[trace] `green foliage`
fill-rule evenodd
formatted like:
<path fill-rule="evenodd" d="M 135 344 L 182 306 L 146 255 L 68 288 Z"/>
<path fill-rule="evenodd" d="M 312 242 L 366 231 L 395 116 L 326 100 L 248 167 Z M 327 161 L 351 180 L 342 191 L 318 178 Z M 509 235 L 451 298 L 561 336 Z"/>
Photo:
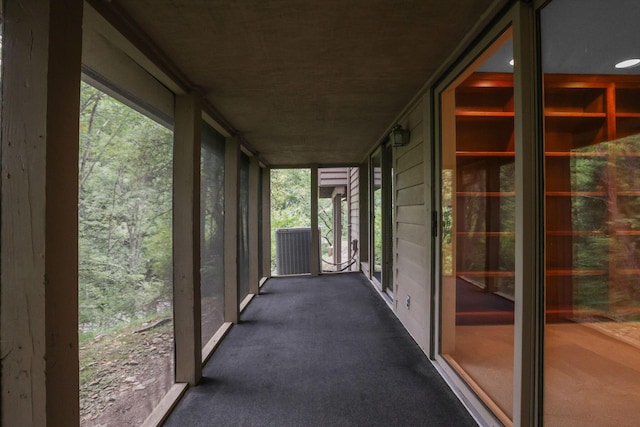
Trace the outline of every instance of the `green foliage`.
<path fill-rule="evenodd" d="M 612 317 L 634 317 L 640 302 L 640 293 L 637 286 L 637 276 L 620 272 L 625 270 L 632 271 L 640 269 L 638 241 L 634 234 L 640 227 L 636 213 L 640 208 L 639 198 L 633 194 L 638 191 L 640 161 L 637 154 L 640 150 L 640 137 L 635 135 L 613 141 L 601 143 L 575 150 L 576 155 L 570 159 L 570 190 L 574 193 L 571 198 L 571 215 L 568 227 L 579 233 L 572 237 L 571 265 L 572 269 L 597 272 L 592 275 L 573 276 L 572 280 L 574 303 L 576 307 L 601 311 Z"/>
<path fill-rule="evenodd" d="M 275 257 L 276 253 L 275 242 L 275 230 L 283 228 L 304 227 L 310 227 L 311 223 L 310 210 L 310 194 L 311 178 L 309 169 L 275 169 L 271 171 L 271 226 L 272 232 L 271 247 L 272 258 L 271 263 L 272 271 L 276 271 Z"/>
<path fill-rule="evenodd" d="M 79 170 L 79 321 L 84 333 L 111 327 L 121 322 L 128 322 L 166 308 L 171 302 L 172 250 L 171 246 L 172 170 L 172 135 L 170 131 L 89 85 L 83 84 L 81 90 Z"/>
<path fill-rule="evenodd" d="M 210 297 L 215 295 L 222 299 L 224 294 L 224 262 L 223 258 L 224 246 L 223 232 L 224 224 L 224 141 L 214 142 L 215 136 L 206 126 L 203 132 L 203 139 L 205 143 L 201 151 L 201 276 L 201 291 L 203 297 Z"/>
<path fill-rule="evenodd" d="M 273 229 L 299 227 L 310 227 L 311 222 L 310 215 L 310 192 L 311 178 L 309 169 L 279 169 L 271 171 L 271 223 Z"/>
<path fill-rule="evenodd" d="M 383 241 L 382 234 L 383 230 L 382 223 L 382 187 L 377 187 L 373 193 L 373 199 L 374 221 L 373 226 L 374 248 L 374 272 L 381 272 L 383 263 L 382 254 L 382 249 Z"/>

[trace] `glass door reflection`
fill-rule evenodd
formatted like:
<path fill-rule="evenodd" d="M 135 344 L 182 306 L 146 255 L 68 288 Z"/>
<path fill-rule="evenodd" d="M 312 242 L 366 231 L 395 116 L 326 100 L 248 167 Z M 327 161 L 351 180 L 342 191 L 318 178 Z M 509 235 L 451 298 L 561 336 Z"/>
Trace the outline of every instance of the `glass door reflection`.
<path fill-rule="evenodd" d="M 441 353 L 447 362 L 487 405 L 504 424 L 510 424 L 513 410 L 513 394 L 515 266 L 515 194 L 513 69 L 509 62 L 512 58 L 511 31 L 507 31 L 470 67 L 442 93 L 441 209 L 442 229 L 440 265 L 441 271 Z"/>

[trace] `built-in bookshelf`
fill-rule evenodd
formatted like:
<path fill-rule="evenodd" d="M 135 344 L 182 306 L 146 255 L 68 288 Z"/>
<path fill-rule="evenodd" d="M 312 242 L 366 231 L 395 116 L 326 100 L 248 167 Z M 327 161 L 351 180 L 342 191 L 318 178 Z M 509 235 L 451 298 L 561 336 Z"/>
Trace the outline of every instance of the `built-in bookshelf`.
<path fill-rule="evenodd" d="M 640 76 L 544 75 L 544 110 L 546 242 L 546 301 L 549 320 L 570 318 L 582 298 L 594 308 L 611 309 L 612 301 L 640 272 L 640 190 L 640 138 L 636 141 L 632 136 L 640 133 Z M 512 74 L 475 73 L 456 89 L 456 190 L 457 215 L 456 219 L 457 271 L 458 276 L 482 277 L 487 291 L 502 287 L 495 278 L 514 277 L 513 264 L 504 248 L 511 248 L 515 230 L 511 210 L 515 205 L 514 166 L 514 119 Z M 475 210 L 482 210 L 485 220 L 479 224 L 470 219 Z M 478 266 L 479 252 L 484 253 L 484 265 Z M 580 292 L 591 293 L 581 298 Z"/>
<path fill-rule="evenodd" d="M 515 235 L 514 136 L 514 107 L 512 75 L 476 73 L 456 88 L 455 96 L 456 114 L 456 261 L 457 275 L 483 287 L 486 292 L 493 292 L 513 298 L 514 286 L 513 256 L 505 254 L 515 245 Z"/>

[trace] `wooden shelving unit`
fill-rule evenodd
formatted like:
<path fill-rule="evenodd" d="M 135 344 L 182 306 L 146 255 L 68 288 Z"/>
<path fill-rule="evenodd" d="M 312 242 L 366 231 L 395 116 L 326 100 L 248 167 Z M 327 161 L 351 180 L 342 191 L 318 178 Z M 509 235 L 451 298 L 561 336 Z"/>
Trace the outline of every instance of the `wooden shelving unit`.
<path fill-rule="evenodd" d="M 514 168 L 514 141 L 513 137 L 514 117 L 513 84 L 511 75 L 477 73 L 456 88 L 455 98 L 456 106 L 456 204 L 457 208 L 456 229 L 456 274 L 483 286 L 486 292 L 498 292 L 514 298 L 514 282 L 513 257 L 504 257 L 504 246 L 515 243 L 514 213 L 515 199 L 514 174 L 508 172 Z"/>
<path fill-rule="evenodd" d="M 640 230 L 628 230 L 629 219 L 638 217 L 640 205 L 640 189 L 629 187 L 637 184 L 638 179 L 625 185 L 623 167 L 629 158 L 637 158 L 638 152 L 625 153 L 619 149 L 620 139 L 640 132 L 640 78 L 633 76 L 615 76 L 547 75 L 545 79 L 545 122 L 547 209 L 546 227 L 547 281 L 547 307 L 555 311 L 555 320 L 559 321 L 572 316 L 575 308 L 589 308 L 615 313 L 620 303 L 629 303 L 620 299 L 625 292 L 625 283 L 639 270 L 628 266 L 639 259 L 640 240 L 635 233 Z M 581 167 L 595 178 L 590 182 L 581 182 L 575 171 Z M 623 211 L 622 207 L 630 203 L 635 206 Z"/>
<path fill-rule="evenodd" d="M 546 303 L 550 321 L 561 321 L 572 316 L 577 305 L 591 304 L 591 308 L 615 311 L 620 295 L 625 293 L 632 277 L 640 271 L 640 217 L 640 154 L 638 145 L 620 139 L 640 133 L 640 76 L 545 75 L 544 101 L 546 216 Z M 504 265 L 513 265 L 512 260 L 499 259 L 509 255 L 500 252 L 501 239 L 513 239 L 512 220 L 504 216 L 514 203 L 513 175 L 504 172 L 514 164 L 514 120 L 512 74 L 476 73 L 456 89 L 457 193 L 456 243 L 458 256 L 456 264 L 458 276 L 485 277 L 485 289 L 491 291 L 499 287 L 494 277 L 513 277 L 513 271 L 505 271 Z M 468 218 L 481 211 L 486 220 L 481 224 L 475 223 Z M 484 263 L 478 263 L 478 253 L 484 253 Z M 639 218 L 636 225 L 632 218 Z"/>

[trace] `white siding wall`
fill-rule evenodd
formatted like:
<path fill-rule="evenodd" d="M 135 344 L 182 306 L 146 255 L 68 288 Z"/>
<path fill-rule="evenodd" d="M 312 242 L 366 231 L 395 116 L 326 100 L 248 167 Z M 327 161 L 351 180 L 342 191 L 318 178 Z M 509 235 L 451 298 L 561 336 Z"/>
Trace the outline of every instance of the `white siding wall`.
<path fill-rule="evenodd" d="M 419 102 L 400 123 L 411 132 L 410 142 L 407 146 L 394 148 L 394 196 L 395 202 L 394 277 L 396 286 L 394 308 L 400 320 L 424 351 L 429 355 L 430 349 L 430 337 L 429 328 L 431 312 L 431 271 L 429 259 L 431 254 L 430 217 L 431 206 L 427 196 L 429 189 L 427 176 L 429 160 L 429 151 L 425 149 L 426 145 L 425 112 L 425 102 Z M 411 298 L 409 308 L 406 307 L 407 297 Z"/>

